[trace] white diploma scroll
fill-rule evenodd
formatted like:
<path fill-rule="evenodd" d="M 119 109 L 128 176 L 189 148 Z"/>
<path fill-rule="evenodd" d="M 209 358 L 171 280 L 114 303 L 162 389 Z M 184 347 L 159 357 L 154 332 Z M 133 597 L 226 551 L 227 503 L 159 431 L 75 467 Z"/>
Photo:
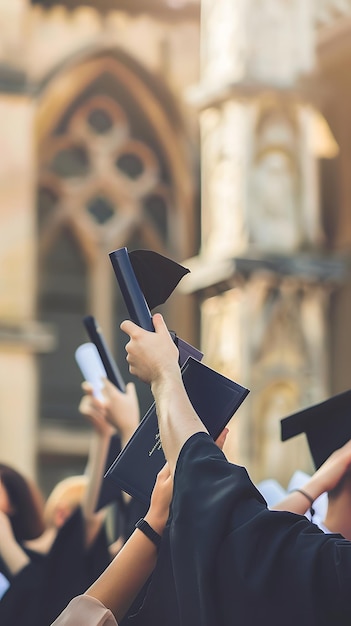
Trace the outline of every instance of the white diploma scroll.
<path fill-rule="evenodd" d="M 93 388 L 93 395 L 100 400 L 103 400 L 102 390 L 103 386 L 103 381 L 102 379 L 107 377 L 105 369 L 96 346 L 92 342 L 88 342 L 80 345 L 75 352 L 75 358 L 78 365 L 85 380 L 91 384 Z"/>

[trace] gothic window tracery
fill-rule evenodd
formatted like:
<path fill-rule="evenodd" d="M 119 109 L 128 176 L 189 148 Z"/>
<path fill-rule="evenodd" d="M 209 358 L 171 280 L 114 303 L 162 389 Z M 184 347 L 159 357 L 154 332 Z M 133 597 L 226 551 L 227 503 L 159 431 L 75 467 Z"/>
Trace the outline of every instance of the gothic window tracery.
<path fill-rule="evenodd" d="M 101 311 L 99 320 L 111 342 L 121 342 L 117 328 L 121 317 L 125 314 L 108 260 L 108 252 L 121 246 L 150 248 L 169 255 L 170 215 L 173 209 L 171 175 L 156 136 L 143 118 L 142 108 L 135 102 L 128 105 L 128 98 L 110 84 L 106 92 L 106 77 L 99 77 L 63 114 L 57 126 L 41 147 L 38 195 L 39 268 L 38 317 L 54 326 L 57 332 L 57 345 L 54 353 L 40 356 L 39 363 L 41 386 L 40 412 L 42 419 L 57 422 L 68 421 L 74 415 L 79 424 L 77 410 L 80 394 L 80 374 L 74 362 L 74 348 L 87 339 L 82 323 L 84 314 Z"/>
<path fill-rule="evenodd" d="M 49 222 L 67 221 L 76 226 L 77 231 L 92 235 L 92 231 L 98 227 L 100 231 L 100 239 L 118 230 L 119 223 L 127 215 L 129 220 L 143 228 L 143 221 L 147 222 L 154 232 L 160 248 L 167 246 L 167 215 L 170 203 L 169 184 L 162 172 L 158 157 L 151 147 L 139 139 L 133 137 L 127 115 L 117 103 L 106 95 L 91 98 L 73 114 L 64 133 L 52 138 L 46 154 L 40 178 L 39 211 L 41 217 L 40 226 L 44 234 L 49 230 Z M 57 198 L 54 212 L 52 202 L 47 206 L 48 196 Z"/>

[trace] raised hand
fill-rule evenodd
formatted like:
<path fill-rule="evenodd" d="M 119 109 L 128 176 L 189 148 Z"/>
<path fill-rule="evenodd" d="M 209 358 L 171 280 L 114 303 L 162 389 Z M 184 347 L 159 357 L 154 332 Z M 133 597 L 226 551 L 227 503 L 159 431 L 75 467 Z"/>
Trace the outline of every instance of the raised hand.
<path fill-rule="evenodd" d="M 128 364 L 130 373 L 135 375 L 143 381 L 151 384 L 165 377 L 171 373 L 180 374 L 178 362 L 179 353 L 177 348 L 172 340 L 163 318 L 160 314 L 153 315 L 153 321 L 155 332 L 145 331 L 129 320 L 122 322 L 121 326 L 121 330 L 130 336 L 130 340 L 126 346 Z"/>
<path fill-rule="evenodd" d="M 112 434 L 114 430 L 108 422 L 107 419 L 107 410 L 105 402 L 100 400 L 93 395 L 93 386 L 88 382 L 84 380 L 82 387 L 84 394 L 80 402 L 78 409 L 81 414 L 90 422 L 96 432 L 101 435 L 108 436 Z"/>
<path fill-rule="evenodd" d="M 134 383 L 127 383 L 125 393 L 121 392 L 116 386 L 107 379 L 105 379 L 102 393 L 104 398 L 105 418 L 117 431 L 121 437 L 122 445 L 125 445 L 139 424 L 140 414 L 138 400 Z"/>

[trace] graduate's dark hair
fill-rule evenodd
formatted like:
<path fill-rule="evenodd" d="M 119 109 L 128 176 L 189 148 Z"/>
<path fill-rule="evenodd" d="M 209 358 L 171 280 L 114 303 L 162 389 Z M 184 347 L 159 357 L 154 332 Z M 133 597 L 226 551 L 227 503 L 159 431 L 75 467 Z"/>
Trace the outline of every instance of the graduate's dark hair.
<path fill-rule="evenodd" d="M 44 505 L 42 496 L 36 485 L 27 479 L 14 469 L 8 465 L 0 463 L 0 480 L 7 492 L 13 511 L 9 517 L 16 540 L 19 541 L 37 538 L 42 534 L 45 528 L 44 517 L 43 513 Z"/>

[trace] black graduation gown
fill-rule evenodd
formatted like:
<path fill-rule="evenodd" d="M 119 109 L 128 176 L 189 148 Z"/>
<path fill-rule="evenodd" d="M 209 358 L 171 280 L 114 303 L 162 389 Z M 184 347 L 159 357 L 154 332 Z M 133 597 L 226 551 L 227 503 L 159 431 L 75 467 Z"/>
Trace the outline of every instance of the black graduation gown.
<path fill-rule="evenodd" d="M 159 557 L 142 606 L 138 612 L 125 621 L 134 626 L 253 626 L 260 624 L 272 626 L 318 626 L 337 626 L 351 623 L 351 544 L 339 535 L 326 535 L 304 517 L 290 513 L 269 511 L 263 498 L 251 481 L 245 469 L 230 463 L 206 433 L 198 433 L 188 440 L 181 451 L 175 474 L 173 501 L 169 520 L 162 539 Z"/>
<path fill-rule="evenodd" d="M 89 587 L 110 563 L 110 557 L 105 529 L 102 528 L 91 547 L 87 551 L 84 545 L 84 523 L 81 510 L 77 509 L 60 530 L 49 553 L 44 556 L 32 551 L 27 551 L 31 559 L 31 563 L 24 568 L 20 573 L 11 580 L 11 585 L 0 602 L 0 626 L 49 626 L 63 610 L 73 597 L 82 593 Z"/>
<path fill-rule="evenodd" d="M 41 622 L 42 626 L 49 626 L 62 611 L 73 597 L 82 593 L 97 579 L 111 561 L 106 533 L 103 526 L 89 550 L 85 549 L 84 541 L 85 533 L 84 522 L 81 509 L 77 509 L 60 530 L 47 558 L 45 570 L 45 580 L 42 599 Z"/>
<path fill-rule="evenodd" d="M 113 504 L 115 508 L 115 535 L 116 539 L 121 537 L 126 541 L 134 530 L 136 521 L 145 516 L 148 506 L 132 497 L 127 503 L 123 497 L 121 489 L 116 484 L 114 480 L 109 476 L 105 476 L 102 482 L 96 509 L 97 512 L 102 508 L 107 506 Z M 111 438 L 105 467 L 106 473 L 121 451 L 121 441 L 118 434 L 114 434 Z"/>
<path fill-rule="evenodd" d="M 10 585 L 0 601 L 0 626 L 37 626 L 40 622 L 40 618 L 42 591 L 44 583 L 45 557 L 37 553 L 27 550 L 23 546 L 23 549 L 31 559 L 30 563 L 26 566 L 16 575 L 12 576 L 7 573 Z"/>

